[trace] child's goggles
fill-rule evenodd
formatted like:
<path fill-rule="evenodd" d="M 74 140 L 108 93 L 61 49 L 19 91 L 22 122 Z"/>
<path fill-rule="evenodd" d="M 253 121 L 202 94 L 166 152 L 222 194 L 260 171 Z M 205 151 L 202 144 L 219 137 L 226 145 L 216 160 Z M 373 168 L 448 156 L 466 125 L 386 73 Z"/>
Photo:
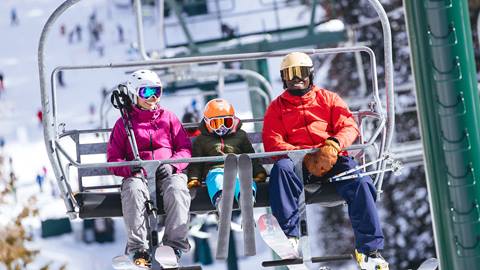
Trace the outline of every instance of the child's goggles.
<path fill-rule="evenodd" d="M 162 92 L 162 87 L 160 86 L 145 86 L 143 87 L 139 87 L 137 91 L 138 92 L 138 96 L 143 99 L 148 99 L 155 95 L 158 99 L 161 96 Z"/>
<path fill-rule="evenodd" d="M 296 77 L 302 80 L 303 80 L 310 76 L 311 72 L 311 67 L 303 66 L 292 66 L 294 67 L 289 67 L 282 70 L 280 72 L 283 79 L 288 81 L 292 80 Z"/>
<path fill-rule="evenodd" d="M 223 126 L 229 129 L 233 127 L 234 122 L 234 118 L 231 116 L 223 116 L 225 117 L 206 118 L 205 119 L 206 123 L 211 129 L 216 130 Z"/>

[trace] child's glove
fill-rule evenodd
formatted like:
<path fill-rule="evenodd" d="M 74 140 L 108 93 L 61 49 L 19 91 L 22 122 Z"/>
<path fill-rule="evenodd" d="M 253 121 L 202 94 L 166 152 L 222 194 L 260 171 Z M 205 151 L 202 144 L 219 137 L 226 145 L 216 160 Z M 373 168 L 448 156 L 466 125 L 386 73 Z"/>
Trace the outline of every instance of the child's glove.
<path fill-rule="evenodd" d="M 192 178 L 190 179 L 189 180 L 187 185 L 189 190 L 190 189 L 191 189 L 195 187 L 199 187 L 201 186 L 201 182 L 196 178 Z"/>
<path fill-rule="evenodd" d="M 332 139 L 327 139 L 324 145 L 320 147 L 320 148 L 317 152 L 313 153 L 306 154 L 304 158 L 304 163 L 308 171 L 315 176 L 320 177 L 324 175 L 333 168 L 338 158 L 338 154 L 341 150 L 339 144 Z"/>
<path fill-rule="evenodd" d="M 266 174 L 263 172 L 261 172 L 256 175 L 255 176 L 253 179 L 255 182 L 264 182 L 266 179 Z"/>

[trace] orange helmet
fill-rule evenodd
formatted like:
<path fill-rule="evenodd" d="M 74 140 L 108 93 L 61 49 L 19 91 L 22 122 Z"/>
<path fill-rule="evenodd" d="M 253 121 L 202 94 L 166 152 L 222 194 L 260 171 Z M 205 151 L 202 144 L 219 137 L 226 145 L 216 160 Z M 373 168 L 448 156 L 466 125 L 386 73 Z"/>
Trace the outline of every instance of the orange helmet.
<path fill-rule="evenodd" d="M 209 101 L 205 106 L 204 113 L 204 117 L 207 118 L 211 118 L 225 116 L 234 116 L 235 112 L 233 107 L 229 102 L 224 99 L 218 98 Z"/>
<path fill-rule="evenodd" d="M 206 126 L 209 132 L 214 132 L 221 136 L 226 134 L 233 128 L 234 122 L 234 118 L 235 112 L 233 106 L 229 102 L 224 99 L 217 98 L 209 101 L 205 106 L 203 115 Z"/>

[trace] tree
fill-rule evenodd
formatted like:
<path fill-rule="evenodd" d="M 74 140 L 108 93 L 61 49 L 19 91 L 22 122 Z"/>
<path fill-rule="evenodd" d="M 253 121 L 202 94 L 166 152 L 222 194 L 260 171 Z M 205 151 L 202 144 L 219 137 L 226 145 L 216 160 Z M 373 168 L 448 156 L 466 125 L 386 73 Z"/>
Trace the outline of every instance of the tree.
<path fill-rule="evenodd" d="M 31 236 L 22 225 L 23 220 L 31 216 L 35 216 L 39 213 L 35 207 L 36 200 L 35 197 L 31 197 L 18 215 L 8 220 L 7 225 L 0 228 L 0 265 L 4 265 L 7 270 L 16 270 L 25 269 L 35 258 L 39 251 L 30 249 L 26 247 L 26 244 L 32 240 Z M 11 204 L 11 200 L 15 195 L 16 178 L 11 176 L 8 180 L 4 177 L 0 179 L 0 183 L 4 183 L 3 187 L 0 185 L 0 205 Z M 46 266 L 41 269 L 47 270 L 49 266 Z"/>

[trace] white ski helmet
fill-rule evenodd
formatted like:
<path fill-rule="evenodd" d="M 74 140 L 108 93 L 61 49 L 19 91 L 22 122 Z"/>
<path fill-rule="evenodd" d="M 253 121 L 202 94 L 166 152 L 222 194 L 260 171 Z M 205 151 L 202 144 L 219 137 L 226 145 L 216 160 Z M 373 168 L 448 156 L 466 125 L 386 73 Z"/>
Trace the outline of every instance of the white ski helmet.
<path fill-rule="evenodd" d="M 132 101 L 132 103 L 137 104 L 137 99 L 139 96 L 139 89 L 142 87 L 159 87 L 163 88 L 162 82 L 156 73 L 150 70 L 137 70 L 131 74 L 129 79 L 127 83 L 128 94 Z M 160 98 L 163 91 L 162 89 L 158 98 Z"/>

